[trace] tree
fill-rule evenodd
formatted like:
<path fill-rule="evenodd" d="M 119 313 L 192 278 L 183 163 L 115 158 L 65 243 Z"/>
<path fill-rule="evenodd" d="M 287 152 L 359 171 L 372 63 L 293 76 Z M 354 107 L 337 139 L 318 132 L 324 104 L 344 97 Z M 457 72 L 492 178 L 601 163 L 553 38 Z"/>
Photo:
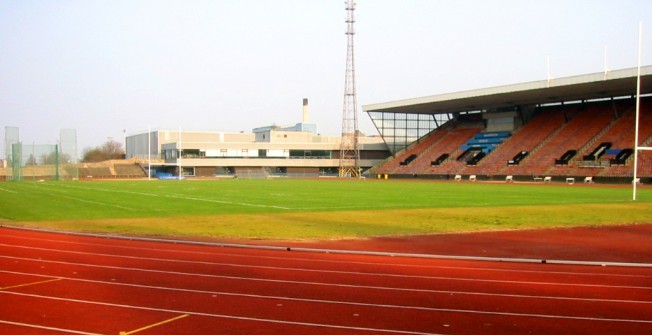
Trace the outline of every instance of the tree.
<path fill-rule="evenodd" d="M 124 151 L 121 143 L 115 141 L 110 139 L 102 145 L 94 148 L 86 148 L 84 151 L 82 161 L 85 162 L 97 162 L 115 159 L 122 159 L 124 155 Z"/>
<path fill-rule="evenodd" d="M 72 160 L 71 159 L 70 155 L 62 153 L 52 152 L 49 153 L 41 155 L 40 160 L 44 165 L 52 165 L 57 164 L 68 163 Z"/>

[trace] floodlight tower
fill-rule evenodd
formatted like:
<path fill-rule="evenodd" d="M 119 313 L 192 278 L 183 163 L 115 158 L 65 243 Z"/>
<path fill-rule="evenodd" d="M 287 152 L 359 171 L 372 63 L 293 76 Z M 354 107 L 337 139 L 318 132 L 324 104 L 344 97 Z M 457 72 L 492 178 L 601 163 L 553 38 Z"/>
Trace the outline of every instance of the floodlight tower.
<path fill-rule="evenodd" d="M 357 103 L 355 77 L 354 46 L 354 36 L 355 32 L 354 27 L 355 18 L 354 14 L 356 3 L 352 0 L 346 0 L 345 4 L 346 10 L 346 20 L 347 28 L 346 32 L 347 38 L 347 53 L 345 77 L 344 104 L 343 108 L 342 131 L 340 150 L 339 173 L 339 177 L 360 177 L 360 167 L 359 163 L 360 157 L 358 142 L 359 133 L 358 128 Z"/>

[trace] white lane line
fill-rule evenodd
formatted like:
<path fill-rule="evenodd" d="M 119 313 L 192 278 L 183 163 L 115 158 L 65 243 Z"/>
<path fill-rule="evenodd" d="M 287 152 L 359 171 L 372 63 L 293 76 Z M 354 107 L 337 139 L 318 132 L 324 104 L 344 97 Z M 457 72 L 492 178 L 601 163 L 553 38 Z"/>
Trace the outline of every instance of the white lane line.
<path fill-rule="evenodd" d="M 91 335 L 102 335 L 104 334 L 93 333 L 68 329 L 59 328 L 39 325 L 16 322 L 5 320 L 0 320 L 0 323 L 5 324 L 24 327 L 40 329 L 61 332 L 70 334 Z"/>
<path fill-rule="evenodd" d="M 0 294 L 5 294 L 43 299 L 50 299 L 54 300 L 92 304 L 117 307 L 185 314 L 246 320 L 286 324 L 345 329 L 393 333 L 414 334 L 432 334 L 427 333 L 407 331 L 367 328 L 311 323 L 245 317 L 241 316 L 228 315 L 198 312 L 181 310 L 163 309 L 152 307 L 139 306 L 75 299 L 7 291 L 0 291 Z M 441 308 L 437 309 L 433 308 L 432 310 L 437 312 L 450 313 L 472 314 L 501 316 L 539 318 L 550 319 L 575 320 L 626 323 L 652 324 L 652 320 L 624 319 L 589 317 L 539 314 L 487 311 L 478 310 L 456 309 Z"/>
<path fill-rule="evenodd" d="M 220 263 L 176 260 L 155 258 L 94 253 L 56 250 L 56 249 L 39 248 L 23 246 L 16 246 L 4 244 L 0 244 L 0 246 L 9 246 L 18 248 L 33 249 L 50 252 L 54 252 L 76 254 L 91 256 L 97 256 L 148 261 L 207 265 L 216 266 L 224 266 L 240 268 L 263 269 L 277 271 L 292 271 L 313 273 L 336 274 L 362 276 L 417 279 L 440 280 L 470 282 L 503 283 L 511 284 L 532 285 L 559 286 L 582 287 L 614 288 L 621 289 L 633 289 L 652 290 L 652 286 L 637 286 L 615 285 L 572 283 L 529 281 L 488 279 L 452 277 L 448 276 L 435 276 L 405 275 L 386 273 L 375 273 L 348 271 L 308 269 L 302 268 L 247 265 L 228 263 Z M 41 259 L 24 258 L 0 255 L 1 258 L 11 258 L 43 262 L 59 263 L 71 265 L 104 267 L 101 265 L 90 264 L 82 263 L 72 263 Z M 167 271 L 136 268 L 128 268 L 131 269 L 137 269 L 141 271 L 160 271 L 167 274 Z"/>
<path fill-rule="evenodd" d="M 201 290 L 138 284 L 76 278 L 72 277 L 60 277 L 48 275 L 0 270 L 0 273 L 48 278 L 59 278 L 74 282 L 79 282 L 95 284 L 130 287 L 165 291 L 178 292 L 200 294 L 250 298 L 254 299 L 277 300 L 326 304 L 355 306 L 390 309 L 399 309 L 429 311 L 439 311 L 440 308 L 404 305 L 378 304 L 350 301 L 299 298 L 284 296 L 279 296 L 251 294 Z M 485 296 L 489 297 L 512 298 L 519 298 L 545 300 L 564 300 L 608 303 L 641 304 L 652 304 L 652 301 L 641 301 L 606 299 L 572 298 L 559 297 L 532 296 L 509 294 L 480 293 L 474 292 L 433 290 L 427 293 L 432 293 L 449 295 Z"/>
<path fill-rule="evenodd" d="M 652 278 L 652 275 L 587 272 L 555 271 L 527 270 L 521 270 L 479 267 L 455 266 L 432 265 L 374 262 L 351 261 L 331 260 L 285 256 L 281 257 L 277 256 L 266 256 L 246 254 L 240 254 L 225 252 L 207 252 L 154 248 L 138 247 L 82 242 L 78 242 L 39 238 L 9 235 L 0 233 L 0 237 L 4 237 L 22 240 L 43 241 L 43 242 L 76 245 L 95 246 L 105 248 L 162 252 L 177 254 L 220 256 L 259 259 L 266 259 L 288 261 L 297 261 L 317 263 L 364 265 L 385 266 L 407 268 L 444 269 L 474 271 L 517 273 L 545 274 L 600 277 L 646 278 Z M 602 266 L 599 271 L 605 271 Z M 222 247 L 214 247 L 216 248 L 225 249 Z"/>
<path fill-rule="evenodd" d="M 0 256 L 0 258 L 7 258 L 67 265 L 117 270 L 124 271 L 132 271 L 150 273 L 196 277 L 246 281 L 280 284 L 301 285 L 327 287 L 333 287 L 349 289 L 361 289 L 385 291 L 398 292 L 407 292 L 433 294 L 437 294 L 446 293 L 450 294 L 456 292 L 437 290 L 378 286 L 364 285 L 344 284 L 317 282 L 290 280 L 255 278 L 236 276 L 216 275 L 167 271 L 109 266 L 65 262 L 28 259 L 4 256 Z M 599 302 L 599 299 L 581 298 L 567 298 L 569 299 L 541 296 L 543 297 L 531 296 L 533 297 L 506 294 L 502 295 L 498 294 L 475 292 L 462 292 L 458 294 L 485 296 L 501 296 L 517 298 L 544 299 L 569 300 L 592 301 Z M 632 303 L 647 303 L 647 302 L 616 300 L 613 302 Z M 610 302 L 606 300 L 603 302 Z"/>
<path fill-rule="evenodd" d="M 315 327 L 320 328 L 341 329 L 351 331 L 361 331 L 385 333 L 420 335 L 442 335 L 442 334 L 411 331 L 385 329 L 347 326 L 327 324 L 304 322 L 249 317 L 233 315 L 219 314 L 187 311 L 140 306 L 95 301 L 76 299 L 64 298 L 51 296 L 4 291 L 0 291 L 0 294 L 5 294 L 31 298 L 52 300 L 85 304 L 105 306 L 132 309 L 149 311 L 164 312 L 178 314 L 185 314 L 208 317 L 248 321 L 268 323 L 297 326 Z"/>

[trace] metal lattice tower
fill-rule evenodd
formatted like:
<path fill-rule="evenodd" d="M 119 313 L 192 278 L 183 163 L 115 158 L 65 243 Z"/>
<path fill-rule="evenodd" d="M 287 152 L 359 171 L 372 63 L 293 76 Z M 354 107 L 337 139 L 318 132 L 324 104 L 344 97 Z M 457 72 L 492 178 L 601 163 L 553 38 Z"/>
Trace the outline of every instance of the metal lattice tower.
<path fill-rule="evenodd" d="M 345 77 L 344 104 L 343 108 L 342 131 L 340 150 L 339 173 L 339 177 L 360 177 L 360 155 L 358 145 L 358 139 L 359 133 L 358 128 L 357 103 L 355 77 L 354 46 L 354 37 L 355 33 L 354 28 L 355 18 L 354 14 L 356 3 L 352 0 L 347 0 L 345 4 L 347 13 L 346 17 L 347 31 L 346 29 L 347 41 L 347 55 Z"/>

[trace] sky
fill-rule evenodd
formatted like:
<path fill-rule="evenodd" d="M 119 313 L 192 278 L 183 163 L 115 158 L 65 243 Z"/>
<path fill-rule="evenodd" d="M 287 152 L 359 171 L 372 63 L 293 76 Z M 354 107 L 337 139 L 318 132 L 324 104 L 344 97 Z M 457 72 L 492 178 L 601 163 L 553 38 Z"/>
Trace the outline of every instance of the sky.
<path fill-rule="evenodd" d="M 339 0 L 0 0 L 0 131 L 4 142 L 5 126 L 19 127 L 23 143 L 57 144 L 61 129 L 76 129 L 80 157 L 84 149 L 99 146 L 109 139 L 123 142 L 126 135 L 153 129 L 177 129 L 199 131 L 250 132 L 253 128 L 271 125 L 292 125 L 301 121 L 303 97 L 309 99 L 311 121 L 318 124 L 321 135 L 341 135 L 346 55 L 345 1 Z M 355 57 L 359 129 L 370 136 L 378 133 L 361 105 L 534 81 L 599 72 L 613 70 L 637 67 L 639 21 L 643 23 L 642 65 L 652 65 L 652 0 L 548 0 L 544 1 L 514 0 L 358 0 L 356 10 Z"/>

